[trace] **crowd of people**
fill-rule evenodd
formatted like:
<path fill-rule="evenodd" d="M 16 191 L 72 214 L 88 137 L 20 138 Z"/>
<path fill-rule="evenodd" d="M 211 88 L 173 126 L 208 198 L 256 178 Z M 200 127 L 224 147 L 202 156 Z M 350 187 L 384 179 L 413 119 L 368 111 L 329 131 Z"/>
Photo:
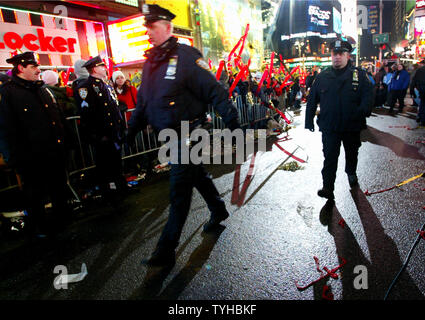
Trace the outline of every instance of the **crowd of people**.
<path fill-rule="evenodd" d="M 141 83 L 136 86 L 119 69 L 110 74 L 101 56 L 75 62 L 73 74 L 65 84 L 64 79 L 56 70 L 41 71 L 32 51 L 16 55 L 7 60 L 13 67 L 9 75 L 2 74 L 0 80 L 0 142 L 1 166 L 13 169 L 24 182 L 25 205 L 29 213 L 29 230 L 32 235 L 43 237 L 49 232 L 44 203 L 48 197 L 64 226 L 71 218 L 66 187 L 69 150 L 81 149 L 82 154 L 89 144 L 94 150 L 95 180 L 104 198 L 114 206 L 122 201 L 127 191 L 122 158 L 124 147 L 134 144 L 137 135 L 145 135 L 150 130 L 156 133 L 165 128 L 178 128 L 181 120 L 189 121 L 192 129 L 205 123 L 207 106 L 212 105 L 227 127 L 233 130 L 241 127 L 237 110 L 229 97 L 240 97 L 244 106 L 255 98 L 263 108 L 282 110 L 300 110 L 303 99 L 310 100 L 308 128 L 314 130 L 313 119 L 320 96 L 317 91 L 330 92 L 329 85 L 334 79 L 334 74 L 314 69 L 304 78 L 302 73 L 282 69 L 267 76 L 267 69 L 241 75 L 225 66 L 218 80 L 197 49 L 180 45 L 172 34 L 171 20 L 176 16 L 158 6 L 151 6 L 146 17 L 148 34 L 155 47 L 148 52 Z M 211 218 L 203 230 L 212 228 L 228 217 L 227 211 L 209 175 L 201 165 L 194 165 L 189 169 L 179 164 L 172 164 L 170 174 L 171 196 L 170 218 L 150 262 L 162 262 L 173 256 L 184 221 L 187 215 L 193 186 L 199 189 L 211 210 Z M 345 67 L 334 73 L 338 76 L 345 75 L 354 89 L 358 84 L 367 86 L 373 85 L 374 106 L 378 108 L 388 104 L 391 115 L 396 107 L 402 113 L 408 89 L 419 107 L 418 122 L 425 126 L 424 108 L 425 98 L 425 59 L 410 74 L 401 63 L 385 66 L 374 74 L 369 70 L 358 71 L 349 61 L 349 45 L 343 42 L 343 46 L 333 48 L 336 64 L 342 51 L 347 54 Z M 324 188 L 319 195 L 332 200 L 335 161 L 331 163 L 328 175 L 324 175 Z M 80 141 L 76 141 L 76 132 L 66 119 L 79 116 L 78 129 Z M 355 164 L 348 172 L 351 185 L 356 183 Z M 330 147 L 332 134 L 328 136 L 329 158 L 337 158 Z M 353 158 L 357 157 L 358 144 L 356 139 L 353 143 Z M 335 126 L 336 122 L 331 120 L 329 126 Z M 326 127 L 322 116 L 321 127 Z M 344 128 L 354 124 L 351 120 Z M 328 108 L 335 108 L 331 101 Z M 180 67 L 177 72 L 177 61 Z"/>

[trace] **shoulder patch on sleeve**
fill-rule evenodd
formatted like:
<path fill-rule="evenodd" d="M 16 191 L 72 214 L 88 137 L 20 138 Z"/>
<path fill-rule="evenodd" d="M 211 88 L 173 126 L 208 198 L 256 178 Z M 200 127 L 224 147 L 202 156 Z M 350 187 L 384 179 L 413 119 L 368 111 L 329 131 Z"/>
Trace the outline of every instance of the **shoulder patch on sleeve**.
<path fill-rule="evenodd" d="M 196 60 L 196 64 L 200 67 L 208 71 L 211 71 L 207 62 L 202 58 L 199 58 Z"/>
<path fill-rule="evenodd" d="M 83 99 L 85 99 L 87 96 L 88 92 L 87 88 L 79 88 L 78 90 L 79 96 Z"/>

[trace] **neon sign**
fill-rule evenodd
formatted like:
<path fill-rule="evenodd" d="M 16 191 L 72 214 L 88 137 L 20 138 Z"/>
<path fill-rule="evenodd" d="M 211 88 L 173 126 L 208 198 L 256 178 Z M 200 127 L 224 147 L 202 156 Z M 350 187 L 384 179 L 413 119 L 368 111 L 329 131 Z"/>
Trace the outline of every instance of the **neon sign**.
<path fill-rule="evenodd" d="M 0 33 L 0 49 L 6 49 L 6 47 L 11 50 L 15 50 L 17 49 L 22 50 L 24 46 L 28 50 L 32 51 L 68 53 L 76 53 L 76 48 L 78 48 L 78 36 L 74 31 L 74 36 L 65 37 L 65 34 L 60 35 L 57 32 L 46 34 L 44 28 L 35 28 L 27 26 L 17 25 L 6 23 L 0 23 L 0 30 L 16 30 L 3 33 L 5 34 Z M 72 35 L 72 32 L 67 31 L 67 35 Z"/>
<path fill-rule="evenodd" d="M 308 9 L 308 13 L 310 16 L 310 22 L 317 25 L 322 26 L 328 26 L 327 21 L 324 21 L 330 19 L 331 12 L 330 11 L 322 10 L 318 7 L 313 5 L 310 5 Z"/>

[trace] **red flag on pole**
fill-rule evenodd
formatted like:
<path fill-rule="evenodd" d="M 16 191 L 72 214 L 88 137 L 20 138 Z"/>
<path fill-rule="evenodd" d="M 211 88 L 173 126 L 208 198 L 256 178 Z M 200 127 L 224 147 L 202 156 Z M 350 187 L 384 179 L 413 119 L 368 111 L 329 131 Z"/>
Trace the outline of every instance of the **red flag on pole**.
<path fill-rule="evenodd" d="M 258 85 L 257 91 L 256 92 L 257 97 L 258 95 L 259 94 L 263 83 L 267 76 L 268 72 L 268 66 L 266 66 L 265 70 L 259 84 Z"/>
<path fill-rule="evenodd" d="M 238 74 L 236 78 L 232 84 L 232 85 L 229 90 L 229 99 L 232 95 L 232 93 L 240 79 L 242 78 L 244 74 L 244 73 L 249 69 L 245 66 Z"/>
<path fill-rule="evenodd" d="M 218 71 L 217 69 L 216 77 L 217 81 L 219 81 L 221 76 L 221 74 L 225 64 L 225 61 L 223 60 L 221 60 L 219 64 Z"/>
<path fill-rule="evenodd" d="M 74 71 L 74 68 L 71 67 L 69 68 L 68 69 L 63 79 L 62 78 L 64 86 L 66 86 L 68 82 L 70 74 Z"/>
<path fill-rule="evenodd" d="M 243 37 L 243 40 L 242 45 L 239 52 L 239 56 L 241 56 L 242 53 L 244 48 L 245 44 L 249 29 L 249 24 L 247 24 L 245 31 L 245 33 Z"/>

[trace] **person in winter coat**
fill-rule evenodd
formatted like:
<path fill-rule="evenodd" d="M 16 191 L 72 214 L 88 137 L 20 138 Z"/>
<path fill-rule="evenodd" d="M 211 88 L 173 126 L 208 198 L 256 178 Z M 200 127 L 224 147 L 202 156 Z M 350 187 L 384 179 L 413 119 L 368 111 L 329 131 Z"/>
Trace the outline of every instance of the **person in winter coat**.
<path fill-rule="evenodd" d="M 67 203 L 66 151 L 68 145 L 65 127 L 66 125 L 62 110 L 58 107 L 54 96 L 39 78 L 41 73 L 38 62 L 33 52 L 24 52 L 6 60 L 7 63 L 13 64 L 13 77 L 0 87 L 0 116 L 3 120 L 2 129 L 4 131 L 9 153 L 8 166 L 16 171 L 23 178 L 24 200 L 28 212 L 27 229 L 31 237 L 44 238 L 53 231 L 45 207 L 46 199 L 50 198 L 56 223 L 55 228 L 67 223 L 72 216 Z"/>
<path fill-rule="evenodd" d="M 59 79 L 59 75 L 57 72 L 50 70 L 42 72 L 41 77 L 44 82 L 55 97 L 58 105 L 62 110 L 66 118 L 67 117 L 76 116 L 77 110 L 76 105 L 73 96 L 73 91 L 70 87 L 64 86 L 60 86 Z"/>
<path fill-rule="evenodd" d="M 402 64 L 398 64 L 396 70 L 393 75 L 389 86 L 390 90 L 390 108 L 389 113 L 393 115 L 393 110 L 397 100 L 399 104 L 399 113 L 403 112 L 404 104 L 404 99 L 408 88 L 410 83 L 410 76 L 408 72 L 407 72 Z"/>
<path fill-rule="evenodd" d="M 119 105 L 121 113 L 126 116 L 126 122 L 128 122 L 131 116 L 132 111 L 136 108 L 137 93 L 137 89 L 133 86 L 128 84 L 126 80 L 125 75 L 120 71 L 115 71 L 112 76 L 113 83 L 115 91 L 117 95 L 119 101 Z"/>

